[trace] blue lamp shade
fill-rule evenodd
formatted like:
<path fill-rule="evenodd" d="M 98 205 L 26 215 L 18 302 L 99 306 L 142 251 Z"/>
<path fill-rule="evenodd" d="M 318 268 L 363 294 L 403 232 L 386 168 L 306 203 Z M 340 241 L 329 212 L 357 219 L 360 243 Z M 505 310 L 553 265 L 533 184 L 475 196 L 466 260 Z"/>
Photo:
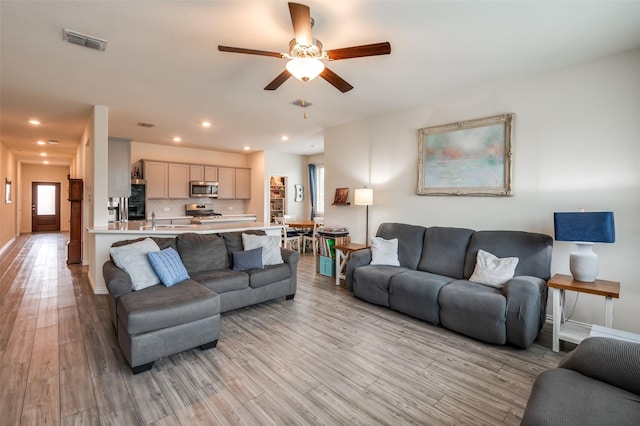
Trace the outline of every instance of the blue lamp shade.
<path fill-rule="evenodd" d="M 613 212 L 556 212 L 554 215 L 554 220 L 555 240 L 560 241 L 603 243 L 615 243 L 615 229 Z"/>

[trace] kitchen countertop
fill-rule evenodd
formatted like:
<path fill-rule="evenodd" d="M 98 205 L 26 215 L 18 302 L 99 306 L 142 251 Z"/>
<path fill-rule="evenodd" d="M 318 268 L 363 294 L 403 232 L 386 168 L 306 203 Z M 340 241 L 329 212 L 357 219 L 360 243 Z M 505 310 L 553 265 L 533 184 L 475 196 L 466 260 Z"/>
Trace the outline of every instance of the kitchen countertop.
<path fill-rule="evenodd" d="M 237 232 L 250 229 L 255 230 L 280 229 L 283 225 L 266 224 L 262 222 L 252 222 L 254 221 L 222 223 L 219 221 L 215 223 L 199 224 L 156 224 L 156 229 L 152 229 L 151 222 L 136 222 L 110 223 L 109 226 L 89 228 L 88 231 L 93 234 L 121 234 L 166 235 L 173 235 L 190 232 L 202 234 L 224 232 Z"/>

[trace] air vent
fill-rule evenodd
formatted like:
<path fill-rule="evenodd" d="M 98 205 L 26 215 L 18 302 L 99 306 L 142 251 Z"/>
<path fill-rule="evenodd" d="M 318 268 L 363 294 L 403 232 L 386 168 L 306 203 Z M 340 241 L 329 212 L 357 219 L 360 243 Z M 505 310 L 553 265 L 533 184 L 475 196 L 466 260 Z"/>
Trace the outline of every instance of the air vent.
<path fill-rule="evenodd" d="M 59 141 L 55 140 L 48 140 L 48 143 L 52 145 L 56 145 L 59 144 Z"/>
<path fill-rule="evenodd" d="M 311 106 L 314 104 L 307 101 L 300 99 L 298 99 L 293 101 L 292 100 L 291 104 L 302 108 L 306 108 Z"/>
<path fill-rule="evenodd" d="M 96 37 L 90 36 L 77 32 L 68 29 L 64 29 L 63 34 L 63 39 L 68 42 L 101 51 L 105 50 L 107 45 L 107 41 L 100 39 Z"/>
<path fill-rule="evenodd" d="M 138 126 L 140 127 L 151 128 L 155 126 L 155 124 L 140 122 L 138 122 L 137 125 Z"/>

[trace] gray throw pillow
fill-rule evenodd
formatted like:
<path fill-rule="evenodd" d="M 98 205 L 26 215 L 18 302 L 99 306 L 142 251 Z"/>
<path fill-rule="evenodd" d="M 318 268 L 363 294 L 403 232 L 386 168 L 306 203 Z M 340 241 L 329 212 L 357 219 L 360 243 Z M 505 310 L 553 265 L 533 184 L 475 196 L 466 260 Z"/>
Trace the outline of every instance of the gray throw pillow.
<path fill-rule="evenodd" d="M 263 247 L 262 258 L 263 264 L 264 266 L 284 263 L 280 249 L 280 237 L 268 235 L 261 236 L 246 234 L 242 234 L 243 245 L 245 250 L 256 249 L 254 248 Z"/>
<path fill-rule="evenodd" d="M 263 247 L 257 247 L 259 248 L 243 251 L 237 251 L 233 253 L 233 257 L 234 261 L 233 268 L 236 271 L 246 271 L 254 269 L 264 269 L 262 259 Z"/>

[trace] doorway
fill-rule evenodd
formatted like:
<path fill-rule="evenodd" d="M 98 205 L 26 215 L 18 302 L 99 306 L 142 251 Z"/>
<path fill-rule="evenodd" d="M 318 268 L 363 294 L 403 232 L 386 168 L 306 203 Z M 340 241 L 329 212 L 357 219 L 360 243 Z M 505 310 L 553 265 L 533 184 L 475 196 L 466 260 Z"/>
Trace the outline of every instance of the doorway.
<path fill-rule="evenodd" d="M 32 182 L 32 232 L 41 232 L 60 231 L 60 183 L 44 182 Z"/>

